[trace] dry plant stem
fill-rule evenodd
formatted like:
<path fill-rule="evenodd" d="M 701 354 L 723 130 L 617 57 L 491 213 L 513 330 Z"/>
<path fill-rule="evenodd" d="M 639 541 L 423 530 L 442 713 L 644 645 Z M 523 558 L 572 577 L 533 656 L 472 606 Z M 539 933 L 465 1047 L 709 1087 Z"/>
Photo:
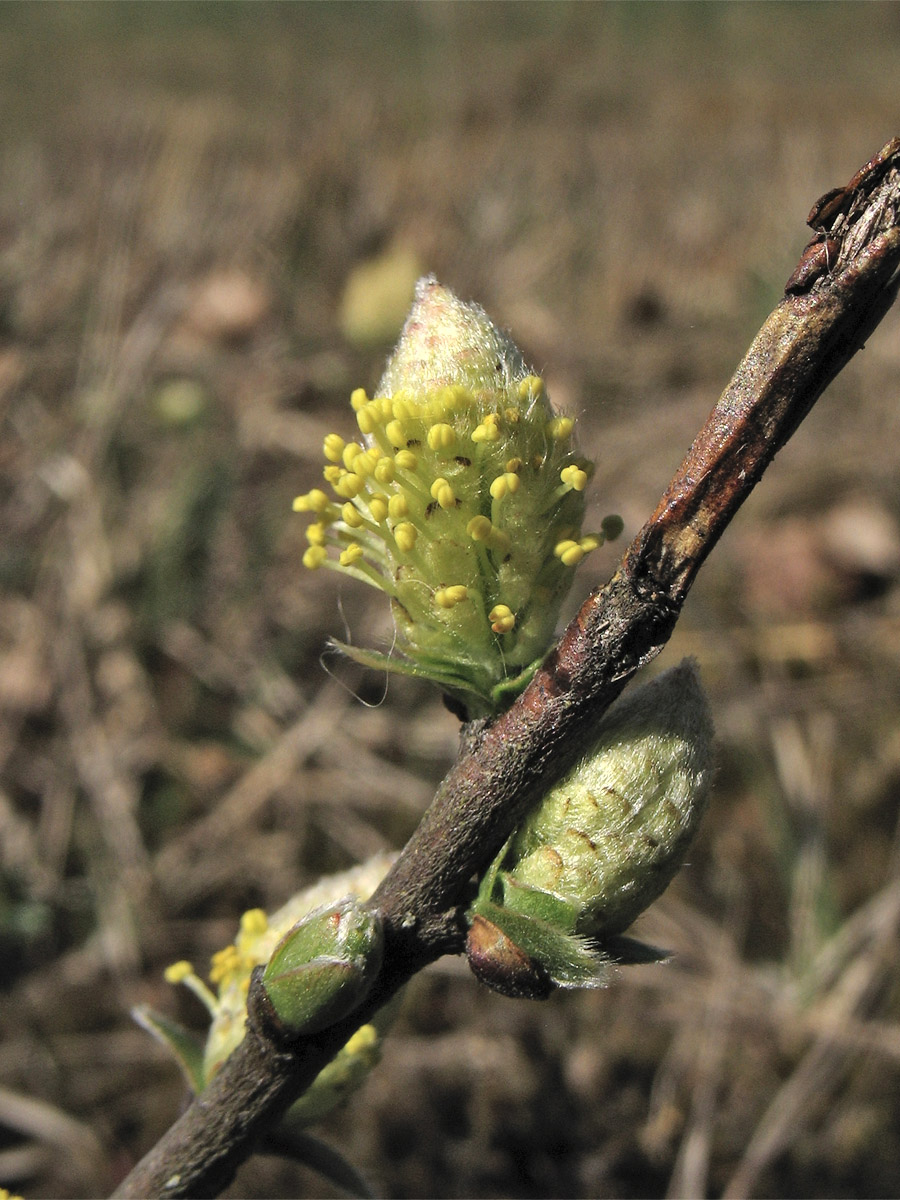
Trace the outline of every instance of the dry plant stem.
<path fill-rule="evenodd" d="M 472 877 L 485 867 L 525 811 L 576 759 L 587 735 L 638 668 L 657 655 L 666 642 L 700 566 L 774 456 L 801 422 L 826 386 L 864 342 L 894 301 L 900 279 L 900 177 L 892 162 L 874 180 L 857 186 L 854 202 L 868 223 L 833 273 L 816 278 L 807 293 L 786 295 L 764 324 L 649 521 L 634 539 L 613 579 L 590 597 L 518 702 L 491 725 L 466 728 L 459 757 L 397 863 L 369 903 L 381 910 L 387 934 L 384 968 L 368 999 L 349 1019 L 291 1047 L 280 1042 L 266 1016 L 258 979 L 251 989 L 248 1035 L 205 1091 L 120 1186 L 119 1197 L 212 1196 L 222 1189 L 259 1139 L 363 1021 L 419 969 L 442 954 L 462 949 L 462 912 Z"/>

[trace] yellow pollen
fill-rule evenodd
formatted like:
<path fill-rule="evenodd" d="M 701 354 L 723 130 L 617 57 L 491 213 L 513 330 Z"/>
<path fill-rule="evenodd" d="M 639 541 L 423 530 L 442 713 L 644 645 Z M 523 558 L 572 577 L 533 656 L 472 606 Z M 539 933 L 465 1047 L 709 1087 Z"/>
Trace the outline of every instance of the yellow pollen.
<path fill-rule="evenodd" d="M 329 483 L 334 486 L 344 473 L 343 468 L 337 465 L 330 465 L 323 468 L 323 478 Z"/>
<path fill-rule="evenodd" d="M 502 604 L 498 604 L 490 611 L 489 615 L 492 631 L 497 634 L 504 634 L 509 632 L 514 628 L 516 618 L 509 606 Z"/>
<path fill-rule="evenodd" d="M 442 509 L 449 509 L 455 506 L 456 502 L 456 497 L 452 487 L 446 479 L 442 478 L 438 478 L 432 483 L 430 491 L 431 496 L 436 500 Z"/>
<path fill-rule="evenodd" d="M 348 499 L 352 499 L 360 493 L 364 488 L 365 484 L 364 480 L 359 474 L 348 472 L 333 486 L 336 493 L 343 498 Z"/>
<path fill-rule="evenodd" d="M 378 424 L 376 415 L 372 410 L 372 406 L 368 404 L 357 412 L 357 423 L 360 430 L 364 435 L 372 434 Z"/>
<path fill-rule="evenodd" d="M 471 436 L 473 441 L 477 443 L 490 443 L 497 442 L 501 436 L 499 425 L 499 417 L 495 414 L 491 413 L 486 416 L 483 421 L 473 432 Z"/>
<path fill-rule="evenodd" d="M 345 444 L 344 439 L 334 432 L 326 436 L 323 443 L 323 452 L 326 459 L 333 463 L 340 463 Z"/>
<path fill-rule="evenodd" d="M 495 530 L 488 516 L 478 515 L 470 520 L 467 526 L 467 532 L 473 541 L 487 541 Z"/>
<path fill-rule="evenodd" d="M 555 440 L 562 440 L 568 437 L 571 433 L 574 426 L 574 422 L 571 418 L 559 416 L 547 423 L 547 432 L 548 436 Z"/>
<path fill-rule="evenodd" d="M 382 522 L 387 518 L 389 510 L 389 500 L 387 496 L 380 494 L 372 496 L 369 500 L 369 509 L 373 520 L 378 523 Z"/>
<path fill-rule="evenodd" d="M 256 940 L 268 931 L 268 916 L 262 908 L 256 908 L 247 911 L 240 917 L 239 939 Z"/>
<path fill-rule="evenodd" d="M 564 565 L 570 567 L 578 565 L 585 556 L 585 552 L 579 544 L 571 539 L 560 541 L 554 548 L 554 555 L 559 558 Z"/>
<path fill-rule="evenodd" d="M 360 528 L 364 523 L 364 519 L 354 504 L 348 501 L 341 507 L 341 517 L 345 524 L 351 528 Z"/>
<path fill-rule="evenodd" d="M 242 959 L 236 946 L 232 944 L 213 954 L 209 975 L 210 983 L 219 984 L 230 975 L 239 972 L 242 967 Z"/>
<path fill-rule="evenodd" d="M 350 543 L 345 550 L 341 552 L 339 559 L 340 565 L 346 567 L 351 565 L 358 561 L 363 555 L 362 547 L 357 543 Z"/>
<path fill-rule="evenodd" d="M 560 473 L 560 478 L 562 483 L 573 488 L 573 490 L 580 492 L 584 490 L 588 482 L 588 476 L 586 472 L 574 464 L 562 469 Z"/>
<path fill-rule="evenodd" d="M 394 481 L 395 475 L 395 464 L 391 458 L 386 456 L 381 458 L 375 466 L 374 477 L 377 482 L 382 485 L 386 485 Z"/>
<path fill-rule="evenodd" d="M 375 1045 L 378 1040 L 378 1032 L 372 1024 L 367 1024 L 360 1027 L 345 1044 L 344 1051 L 352 1055 L 357 1054 Z"/>
<path fill-rule="evenodd" d="M 357 413 L 369 402 L 367 394 L 364 388 L 356 388 L 351 394 L 350 401 L 352 409 Z"/>
<path fill-rule="evenodd" d="M 307 549 L 302 557 L 302 563 L 307 569 L 314 570 L 320 568 L 327 560 L 327 552 L 324 547 L 318 546 L 312 546 Z"/>
<path fill-rule="evenodd" d="M 388 513 L 391 518 L 395 520 L 399 520 L 408 515 L 409 509 L 409 504 L 406 496 L 401 493 L 396 493 L 389 498 L 388 505 Z"/>
<path fill-rule="evenodd" d="M 580 547 L 584 552 L 586 554 L 595 549 L 601 544 L 599 539 L 593 535 L 587 535 L 581 539 L 579 543 Z"/>
<path fill-rule="evenodd" d="M 398 418 L 388 423 L 385 429 L 386 435 L 391 445 L 399 449 L 406 446 L 407 436 L 405 429 L 402 423 Z"/>
<path fill-rule="evenodd" d="M 434 600 L 437 606 L 444 609 L 451 609 L 458 604 L 467 600 L 468 596 L 466 585 L 453 585 L 448 587 L 440 589 L 434 594 Z"/>
<path fill-rule="evenodd" d="M 320 523 L 313 523 L 308 526 L 305 532 L 306 538 L 310 546 L 325 546 L 327 530 L 325 526 Z"/>
<path fill-rule="evenodd" d="M 394 418 L 399 421 L 407 419 L 413 418 L 416 414 L 408 396 L 398 392 L 391 400 L 391 410 Z"/>
<path fill-rule="evenodd" d="M 318 513 L 322 513 L 326 511 L 330 503 L 326 494 L 320 489 L 312 489 L 311 491 L 294 499 L 292 507 L 295 512 L 305 512 L 310 511 Z"/>
<path fill-rule="evenodd" d="M 342 453 L 342 460 L 345 467 L 352 470 L 355 459 L 364 452 L 362 448 L 357 442 L 351 442 L 346 444 Z"/>
<path fill-rule="evenodd" d="M 167 967 L 164 972 L 164 979 L 169 983 L 175 985 L 181 983 L 189 976 L 195 974 L 193 964 L 185 960 L 181 960 Z"/>
<path fill-rule="evenodd" d="M 393 532 L 394 538 L 399 550 L 407 553 L 412 551 L 416 543 L 417 535 L 417 530 L 413 525 L 407 522 L 402 522 L 396 526 Z"/>
<path fill-rule="evenodd" d="M 446 423 L 437 423 L 430 428 L 427 435 L 427 441 L 429 448 L 435 451 L 449 449 L 456 443 L 456 433 L 452 426 Z"/>
<path fill-rule="evenodd" d="M 521 401 L 535 400 L 540 398 L 543 393 L 544 388 L 543 381 L 539 376 L 531 375 L 522 380 L 518 386 L 518 394 Z"/>
<path fill-rule="evenodd" d="M 491 484 L 490 491 L 492 498 L 498 501 L 502 499 L 508 494 L 514 494 L 518 489 L 520 485 L 520 477 L 516 474 L 511 472 L 507 472 L 502 475 L 495 478 Z"/>
<path fill-rule="evenodd" d="M 418 458 L 412 451 L 401 449 L 394 457 L 394 462 L 398 468 L 412 472 L 415 471 L 418 465 Z"/>
<path fill-rule="evenodd" d="M 371 477 L 374 472 L 375 463 L 369 453 L 365 452 L 356 456 L 353 463 L 353 471 L 362 478 L 366 478 Z"/>

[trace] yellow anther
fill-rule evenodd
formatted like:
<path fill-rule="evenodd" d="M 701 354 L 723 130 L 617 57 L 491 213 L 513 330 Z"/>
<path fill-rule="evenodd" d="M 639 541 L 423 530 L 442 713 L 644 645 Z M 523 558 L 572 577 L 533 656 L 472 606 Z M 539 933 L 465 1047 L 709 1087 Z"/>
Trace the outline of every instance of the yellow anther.
<path fill-rule="evenodd" d="M 324 546 L 326 541 L 327 533 L 327 527 L 318 522 L 310 524 L 306 529 L 305 536 L 310 546 Z"/>
<path fill-rule="evenodd" d="M 400 420 L 394 419 L 389 422 L 385 429 L 385 433 L 391 445 L 399 449 L 405 447 L 408 439 L 404 425 Z"/>
<path fill-rule="evenodd" d="M 483 421 L 473 432 L 471 436 L 473 441 L 477 443 L 492 443 L 497 441 L 501 438 L 501 433 L 499 425 L 499 417 L 494 412 L 486 415 Z"/>
<path fill-rule="evenodd" d="M 390 517 L 395 520 L 399 520 L 408 515 L 409 509 L 409 503 L 407 497 L 402 493 L 395 493 L 389 498 L 388 505 L 388 512 Z"/>
<path fill-rule="evenodd" d="M 524 464 L 521 458 L 516 457 L 516 458 L 509 459 L 505 465 L 505 471 L 508 473 L 519 474 L 523 468 Z"/>
<path fill-rule="evenodd" d="M 214 984 L 221 983 L 227 976 L 242 970 L 242 959 L 236 947 L 232 944 L 213 954 L 209 975 L 210 982 Z"/>
<path fill-rule="evenodd" d="M 330 502 L 326 494 L 320 489 L 312 489 L 311 491 L 294 499 L 292 506 L 295 512 L 310 512 L 323 513 L 329 506 Z"/>
<path fill-rule="evenodd" d="M 185 960 L 180 960 L 165 968 L 164 973 L 164 979 L 170 984 L 176 985 L 182 982 L 189 976 L 195 974 L 194 968 L 193 964 Z"/>
<path fill-rule="evenodd" d="M 506 408 L 504 411 L 504 418 L 507 423 L 514 425 L 518 423 L 522 415 L 519 409 L 515 408 Z"/>
<path fill-rule="evenodd" d="M 412 551 L 416 543 L 417 535 L 417 530 L 413 525 L 407 522 L 402 522 L 393 529 L 394 538 L 398 548 L 402 551 L 407 553 Z"/>
<path fill-rule="evenodd" d="M 562 469 L 560 473 L 561 482 L 579 492 L 583 491 L 587 485 L 588 481 L 588 477 L 587 473 L 576 465 L 573 464 Z"/>
<path fill-rule="evenodd" d="M 455 506 L 456 502 L 456 497 L 452 487 L 446 479 L 440 477 L 431 484 L 430 492 L 431 496 L 436 500 L 442 509 L 449 509 Z"/>
<path fill-rule="evenodd" d="M 324 565 L 327 560 L 327 552 L 324 547 L 318 546 L 312 546 L 307 549 L 302 557 L 302 565 L 308 569 L 314 570 Z"/>
<path fill-rule="evenodd" d="M 357 413 L 357 423 L 360 430 L 364 435 L 372 434 L 379 423 L 377 410 L 373 412 L 373 406 L 368 402 L 364 407 L 360 408 Z"/>
<path fill-rule="evenodd" d="M 440 589 L 435 592 L 434 599 L 436 605 L 441 608 L 448 610 L 467 600 L 468 596 L 466 585 L 453 585 Z"/>
<path fill-rule="evenodd" d="M 415 471 L 418 465 L 418 458 L 411 450 L 399 450 L 394 457 L 394 463 L 399 468 L 410 472 Z"/>
<path fill-rule="evenodd" d="M 341 517 L 345 524 L 351 528 L 360 528 L 364 523 L 364 519 L 354 504 L 348 501 L 341 507 Z"/>
<path fill-rule="evenodd" d="M 397 393 L 391 400 L 391 410 L 394 418 L 399 421 L 407 420 L 415 416 L 414 406 L 410 403 L 410 399 L 405 393 Z"/>
<path fill-rule="evenodd" d="M 350 402 L 354 411 L 358 413 L 369 401 L 365 389 L 360 387 L 356 389 L 351 393 Z"/>
<path fill-rule="evenodd" d="M 509 632 L 514 628 L 516 619 L 511 609 L 506 604 L 498 604 L 492 608 L 489 614 L 492 631 L 497 634 L 504 634 Z"/>
<path fill-rule="evenodd" d="M 450 449 L 456 443 L 456 433 L 452 426 L 446 423 L 439 423 L 434 425 L 428 430 L 427 441 L 429 448 L 435 451 Z"/>
<path fill-rule="evenodd" d="M 580 547 L 584 552 L 586 554 L 597 548 L 601 544 L 599 539 L 593 535 L 587 535 L 579 540 Z"/>
<path fill-rule="evenodd" d="M 350 543 L 340 554 L 339 559 L 340 565 L 346 567 L 351 565 L 358 561 L 363 555 L 362 547 L 357 543 Z"/>
<path fill-rule="evenodd" d="M 442 397 L 445 410 L 449 412 L 462 412 L 471 407 L 473 400 L 471 393 L 462 385 L 454 384 L 442 389 Z"/>
<path fill-rule="evenodd" d="M 367 478 L 373 475 L 375 466 L 375 462 L 367 451 L 356 456 L 353 463 L 353 471 L 362 478 Z"/>
<path fill-rule="evenodd" d="M 558 543 L 554 548 L 554 555 L 560 559 L 563 564 L 568 567 L 577 566 L 585 556 L 585 552 L 578 543 L 570 539 L 566 539 Z"/>
<path fill-rule="evenodd" d="M 520 400 L 525 401 L 539 399 L 543 393 L 544 389 L 543 381 L 539 376 L 531 375 L 520 381 L 518 388 L 518 393 Z"/>
<path fill-rule="evenodd" d="M 383 485 L 393 482 L 395 477 L 395 465 L 393 460 L 386 456 L 379 459 L 375 467 L 374 473 L 374 477 L 377 482 Z"/>
<path fill-rule="evenodd" d="M 351 442 L 346 444 L 342 453 L 342 459 L 344 466 L 348 469 L 352 469 L 355 460 L 359 455 L 363 453 L 363 449 L 357 442 Z"/>
<path fill-rule="evenodd" d="M 382 522 L 387 518 L 389 511 L 389 499 L 386 495 L 380 494 L 376 494 L 369 499 L 368 503 L 371 516 L 374 521 L 378 523 Z"/>
<path fill-rule="evenodd" d="M 333 463 L 340 463 L 345 444 L 344 439 L 334 432 L 325 437 L 323 444 L 323 452 L 326 459 Z"/>
<path fill-rule="evenodd" d="M 239 933 L 239 939 L 256 940 L 268 931 L 268 916 L 262 908 L 254 908 L 245 912 L 240 918 Z"/>
<path fill-rule="evenodd" d="M 571 433 L 574 427 L 574 422 L 571 418 L 559 416 L 547 423 L 547 432 L 548 436 L 555 440 L 561 440 L 567 438 Z"/>
<path fill-rule="evenodd" d="M 495 478 L 490 485 L 490 494 L 494 500 L 501 500 L 508 494 L 514 494 L 518 489 L 520 485 L 520 477 L 516 474 L 511 472 L 507 472 L 502 475 Z"/>
<path fill-rule="evenodd" d="M 478 515 L 470 520 L 467 525 L 467 532 L 473 541 L 487 541 L 491 536 L 494 531 L 493 525 L 489 518 L 482 515 Z"/>
<path fill-rule="evenodd" d="M 346 499 L 352 499 L 363 491 L 365 485 L 365 481 L 359 474 L 348 472 L 342 476 L 334 486 L 334 489 L 339 496 Z"/>
<path fill-rule="evenodd" d="M 334 486 L 343 475 L 345 473 L 343 468 L 337 465 L 331 465 L 325 467 L 323 471 L 323 476 L 327 482 Z"/>
<path fill-rule="evenodd" d="M 378 1042 L 378 1032 L 372 1024 L 367 1024 L 360 1027 L 345 1044 L 344 1052 L 354 1055 L 372 1047 Z"/>

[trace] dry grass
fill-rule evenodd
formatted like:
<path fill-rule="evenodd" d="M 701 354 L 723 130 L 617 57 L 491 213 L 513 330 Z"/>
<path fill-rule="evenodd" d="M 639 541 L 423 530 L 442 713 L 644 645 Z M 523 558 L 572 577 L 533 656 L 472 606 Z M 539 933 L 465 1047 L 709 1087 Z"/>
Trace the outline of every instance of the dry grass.
<path fill-rule="evenodd" d="M 350 427 L 349 390 L 376 382 L 386 347 L 351 347 L 337 325 L 343 287 L 363 259 L 400 246 L 512 330 L 560 403 L 582 414 L 582 445 L 599 458 L 597 513 L 619 508 L 632 532 L 645 517 L 803 247 L 806 209 L 896 132 L 896 6 L 81 6 L 0 8 L 0 149 L 0 926 L 4 1016 L 0 1060 L 0 1182 L 34 1197 L 102 1195 L 173 1119 L 182 1100 L 176 1071 L 127 1014 L 141 1000 L 197 1023 L 200 1015 L 161 981 L 163 965 L 183 956 L 203 964 L 249 905 L 276 906 L 307 879 L 403 841 L 455 751 L 455 722 L 426 688 L 393 681 L 383 705 L 363 708 L 347 688 L 377 703 L 384 682 L 352 675 L 334 683 L 317 662 L 326 636 L 378 637 L 386 615 L 357 590 L 302 572 L 303 522 L 290 515 L 290 499 L 315 481 L 323 430 Z M 900 1190 L 900 841 L 896 835 L 900 770 L 900 492 L 896 463 L 900 320 L 893 314 L 782 455 L 705 570 L 664 661 L 695 653 L 716 706 L 721 765 L 712 809 L 691 862 L 640 929 L 677 953 L 669 965 L 629 969 L 609 991 L 528 1005 L 481 993 L 460 963 L 443 962 L 416 981 L 379 1073 L 325 1129 L 390 1196 L 888 1195 Z M 239 1196 L 317 1194 L 321 1185 L 289 1164 L 254 1159 L 232 1189 Z M 579 596 L 614 565 L 610 551 L 575 586 Z"/>

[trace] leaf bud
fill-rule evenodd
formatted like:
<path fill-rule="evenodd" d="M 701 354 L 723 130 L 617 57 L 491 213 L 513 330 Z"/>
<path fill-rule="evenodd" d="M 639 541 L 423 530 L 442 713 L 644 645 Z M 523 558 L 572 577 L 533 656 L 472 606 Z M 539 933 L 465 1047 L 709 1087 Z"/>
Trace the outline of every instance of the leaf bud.
<path fill-rule="evenodd" d="M 263 972 L 263 985 L 280 1023 L 293 1036 L 311 1034 L 329 1026 L 354 1010 L 363 1000 L 380 968 L 383 948 L 383 932 L 377 914 L 365 908 L 356 898 L 349 896 L 336 903 L 314 910 L 292 927 L 277 945 Z"/>

